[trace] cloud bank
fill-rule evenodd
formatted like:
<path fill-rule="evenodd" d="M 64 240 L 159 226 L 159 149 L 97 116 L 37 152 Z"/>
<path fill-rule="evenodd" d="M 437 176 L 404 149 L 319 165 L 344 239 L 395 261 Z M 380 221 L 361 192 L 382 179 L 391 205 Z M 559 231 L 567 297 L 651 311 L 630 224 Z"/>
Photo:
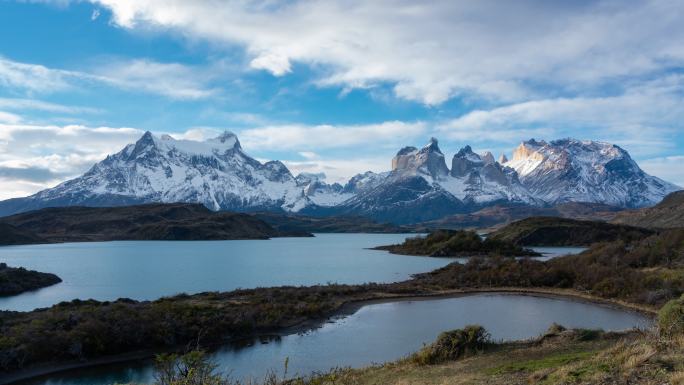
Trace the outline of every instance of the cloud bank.
<path fill-rule="evenodd" d="M 182 35 L 232 47 L 243 46 L 251 67 L 280 77 L 292 72 L 294 62 L 322 68 L 318 83 L 355 88 L 390 82 L 397 97 L 437 105 L 455 96 L 491 98 L 501 101 L 524 99 L 544 91 L 544 84 L 562 88 L 571 93 L 575 87 L 589 87 L 634 76 L 647 76 L 667 69 L 681 67 L 684 62 L 684 9 L 677 0 L 650 0 L 626 3 L 618 0 L 559 2 L 525 0 L 512 2 L 491 0 L 465 1 L 438 0 L 418 2 L 408 0 L 342 1 L 329 0 L 276 2 L 264 0 L 216 2 L 212 0 L 90 0 L 111 12 L 112 22 L 123 28 L 152 28 L 179 31 Z"/>

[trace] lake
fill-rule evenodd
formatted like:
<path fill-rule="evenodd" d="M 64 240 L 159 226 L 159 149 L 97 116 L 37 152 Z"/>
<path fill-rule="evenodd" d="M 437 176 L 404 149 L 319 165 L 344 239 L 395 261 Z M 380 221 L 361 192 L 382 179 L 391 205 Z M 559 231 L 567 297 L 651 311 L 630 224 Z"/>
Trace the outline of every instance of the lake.
<path fill-rule="evenodd" d="M 483 325 L 496 340 L 515 340 L 539 336 L 554 322 L 570 327 L 599 328 L 606 330 L 621 330 L 636 327 L 646 328 L 651 325 L 650 319 L 640 314 L 603 305 L 566 299 L 513 294 L 488 293 L 467 295 L 452 298 L 415 300 L 372 304 L 363 307 L 353 314 L 333 321 L 311 331 L 274 338 L 255 339 L 244 344 L 226 346 L 213 353 L 211 357 L 223 373 L 231 373 L 233 378 L 262 378 L 270 369 L 282 376 L 284 360 L 289 357 L 289 374 L 307 374 L 313 371 L 323 371 L 338 366 L 360 367 L 395 360 L 416 351 L 425 343 L 432 342 L 440 332 L 473 324 Z M 131 363 L 103 366 L 62 373 L 23 383 L 33 385 L 104 385 L 133 382 L 148 383 L 154 379 L 149 359 Z"/>
<path fill-rule="evenodd" d="M 76 299 L 114 300 L 120 298 L 151 300 L 184 292 L 189 294 L 207 291 L 229 291 L 234 289 L 288 285 L 308 285 L 332 283 L 356 284 L 370 282 L 394 282 L 408 279 L 413 274 L 431 271 L 454 261 L 465 262 L 467 258 L 435 258 L 397 255 L 382 251 L 368 249 L 376 246 L 401 243 L 405 238 L 416 234 L 317 234 L 312 238 L 276 238 L 269 240 L 197 241 L 136 241 L 73 243 L 0 247 L 0 261 L 14 266 L 57 274 L 64 282 L 53 286 L 11 297 L 0 297 L 0 310 L 26 311 Z M 579 252 L 583 248 L 538 248 L 546 259 L 563 254 Z"/>

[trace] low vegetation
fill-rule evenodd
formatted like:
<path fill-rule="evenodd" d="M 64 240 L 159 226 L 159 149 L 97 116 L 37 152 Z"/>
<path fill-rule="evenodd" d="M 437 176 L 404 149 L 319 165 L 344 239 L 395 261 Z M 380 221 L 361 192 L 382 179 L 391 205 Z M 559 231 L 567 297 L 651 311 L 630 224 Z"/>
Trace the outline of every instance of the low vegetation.
<path fill-rule="evenodd" d="M 666 338 L 684 334 L 684 295 L 678 299 L 672 300 L 668 302 L 659 310 L 658 317 L 658 327 L 661 335 Z"/>
<path fill-rule="evenodd" d="M 199 204 L 175 203 L 171 204 L 150 204 L 120 207 L 69 207 L 49 208 L 18 214 L 0 219 L 0 226 L 10 226 L 26 235 L 39 239 L 42 243 L 129 240 L 216 240 L 239 239 L 264 239 L 281 236 L 310 236 L 309 232 L 281 231 L 248 214 L 227 212 L 214 212 Z M 35 243 L 27 241 L 15 243 Z"/>
<path fill-rule="evenodd" d="M 4 263 L 0 263 L 0 296 L 5 296 L 14 295 L 33 290 L 49 286 L 62 282 L 60 278 L 53 274 L 39 272 L 22 268 L 13 268 Z"/>
<path fill-rule="evenodd" d="M 559 384 L 643 384 L 647 385 L 680 384 L 684 376 L 684 335 L 680 334 L 664 339 L 655 332 L 645 331 L 605 332 L 598 330 L 567 329 L 558 325 L 554 325 L 543 335 L 533 340 L 496 343 L 488 341 L 486 331 L 477 325 L 443 333 L 431 344 L 405 359 L 359 369 L 342 368 L 304 378 L 286 378 L 287 361 L 282 378 L 271 372 L 263 380 L 244 383 L 217 374 L 210 360 L 202 352 L 191 352 L 182 356 L 164 355 L 157 359 L 157 385 L 183 385 L 196 384 L 219 385 L 366 385 L 407 384 L 418 385 L 439 384 L 450 385 L 483 384 L 495 385 L 534 384 L 554 385 Z"/>
<path fill-rule="evenodd" d="M 647 305 L 658 306 L 684 293 L 684 230 L 671 230 L 636 241 L 627 243 L 621 241 L 596 244 L 584 253 L 556 258 L 544 262 L 531 259 L 515 259 L 498 257 L 484 258 L 471 258 L 467 264 L 452 264 L 429 273 L 417 275 L 415 280 L 406 282 L 422 289 L 431 288 L 447 289 L 508 287 L 573 289 L 577 292 L 586 293 L 599 297 Z"/>
<path fill-rule="evenodd" d="M 671 193 L 667 196 L 659 203 L 652 207 L 624 211 L 618 214 L 611 222 L 621 224 L 645 227 L 658 229 L 667 228 L 684 228 L 684 190 Z"/>
<path fill-rule="evenodd" d="M 462 329 L 458 329 L 441 333 L 433 343 L 424 347 L 410 357 L 413 362 L 420 365 L 432 365 L 455 360 L 465 356 L 479 353 L 483 351 L 490 342 L 490 335 L 482 326 L 476 325 L 469 325 Z"/>
<path fill-rule="evenodd" d="M 272 212 L 260 212 L 252 215 L 267 223 L 276 229 L 283 232 L 338 233 L 409 233 L 414 230 L 409 227 L 395 225 L 388 223 L 380 223 L 364 217 L 356 216 L 324 216 L 318 217 Z"/>
<path fill-rule="evenodd" d="M 28 231 L 23 230 L 11 225 L 4 223 L 0 223 L 0 246 L 17 245 L 33 244 L 48 243 L 47 241 Z"/>
<path fill-rule="evenodd" d="M 531 250 L 526 249 L 511 242 L 488 238 L 483 240 L 476 232 L 464 230 L 439 230 L 430 233 L 426 236 L 415 237 L 406 239 L 402 244 L 378 247 L 375 249 L 387 250 L 394 254 L 417 255 L 424 255 L 436 257 L 461 257 L 493 255 L 514 256 L 534 256 L 541 255 Z"/>
<path fill-rule="evenodd" d="M 517 245 L 530 246 L 588 246 L 594 243 L 618 241 L 631 242 L 652 235 L 654 231 L 638 227 L 595 221 L 580 220 L 552 217 L 532 217 L 514 222 L 490 234 L 489 237 L 495 240 L 511 242 Z"/>

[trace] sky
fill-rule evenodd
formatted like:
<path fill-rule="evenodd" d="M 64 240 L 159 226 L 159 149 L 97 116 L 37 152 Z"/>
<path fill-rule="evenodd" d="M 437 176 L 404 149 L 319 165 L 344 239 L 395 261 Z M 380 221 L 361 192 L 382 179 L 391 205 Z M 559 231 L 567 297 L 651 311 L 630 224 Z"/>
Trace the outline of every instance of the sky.
<path fill-rule="evenodd" d="M 0 0 L 0 199 L 29 195 L 83 173 L 98 161 L 138 139 L 146 131 L 189 139 L 205 140 L 227 130 L 237 133 L 245 152 L 260 160 L 281 159 L 293 172 L 324 172 L 330 181 L 342 182 L 358 172 L 388 170 L 395 151 L 407 145 L 420 146 L 436 136 L 448 161 L 462 146 L 509 156 L 521 140 L 571 138 L 612 142 L 626 149 L 645 171 L 684 187 L 684 22 L 683 1 L 576 1 L 336 0 L 89 0 Z"/>

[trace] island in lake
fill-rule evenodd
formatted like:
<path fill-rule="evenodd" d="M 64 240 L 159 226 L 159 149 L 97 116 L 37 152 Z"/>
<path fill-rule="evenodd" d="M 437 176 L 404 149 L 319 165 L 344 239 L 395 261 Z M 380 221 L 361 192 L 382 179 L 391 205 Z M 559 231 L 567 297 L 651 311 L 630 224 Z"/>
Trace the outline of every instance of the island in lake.
<path fill-rule="evenodd" d="M 49 273 L 44 273 L 26 269 L 21 267 L 17 268 L 10 267 L 5 263 L 0 263 L 0 296 L 18 295 L 24 292 L 38 289 L 56 284 L 63 281 L 57 275 Z"/>
<path fill-rule="evenodd" d="M 466 257 L 491 255 L 512 256 L 540 256 L 541 254 L 509 241 L 488 238 L 484 239 L 474 231 L 462 230 L 438 230 L 430 233 L 426 236 L 420 236 L 406 239 L 402 244 L 382 246 L 374 248 L 380 250 L 387 250 L 394 254 L 415 255 L 422 255 L 434 257 Z"/>

